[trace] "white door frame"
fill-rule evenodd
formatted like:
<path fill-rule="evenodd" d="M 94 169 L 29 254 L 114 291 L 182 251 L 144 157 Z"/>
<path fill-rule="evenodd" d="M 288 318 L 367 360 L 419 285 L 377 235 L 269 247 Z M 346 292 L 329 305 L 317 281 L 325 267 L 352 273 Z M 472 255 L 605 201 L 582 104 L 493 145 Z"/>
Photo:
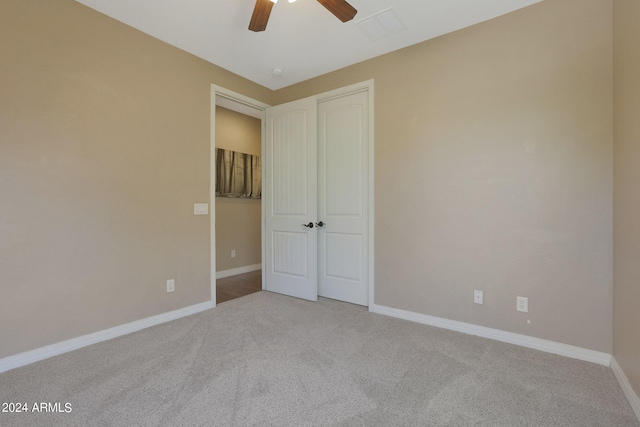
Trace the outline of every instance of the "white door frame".
<path fill-rule="evenodd" d="M 216 255 L 215 216 L 215 114 L 216 100 L 224 99 L 232 102 L 227 107 L 245 114 L 242 110 L 238 110 L 232 107 L 233 104 L 261 111 L 261 155 L 264 159 L 265 143 L 265 111 L 270 105 L 264 103 L 216 85 L 211 84 L 211 99 L 210 176 L 210 221 L 211 283 L 211 298 L 214 308 L 216 304 Z M 368 305 L 370 312 L 374 305 L 374 283 L 375 279 L 374 268 L 375 253 L 374 248 L 374 154 L 375 141 L 374 132 L 374 80 L 369 80 L 319 94 L 316 98 L 321 101 L 343 96 L 356 92 L 367 91 L 369 99 L 369 228 L 369 282 Z M 265 210 L 264 204 L 262 205 L 261 221 L 262 225 L 262 268 L 265 269 L 265 238 L 264 234 Z M 262 174 L 262 182 L 265 183 L 265 171 L 263 167 Z M 263 273 L 262 288 L 265 289 L 265 279 Z"/>
<path fill-rule="evenodd" d="M 215 155 L 216 144 L 215 140 L 216 104 L 237 112 L 255 117 L 259 117 L 261 121 L 261 156 L 264 157 L 264 140 L 265 111 L 269 105 L 216 85 L 212 84 L 211 89 L 210 136 L 210 207 L 209 211 L 210 219 L 210 249 L 211 257 L 210 261 L 211 293 L 211 300 L 214 308 L 216 304 L 216 253 L 215 216 L 215 203 L 216 199 L 215 194 L 216 182 Z M 264 266 L 264 237 L 263 235 L 262 260 Z M 264 210 L 262 210 L 261 217 L 264 225 Z M 264 182 L 264 167 L 262 173 L 262 182 Z M 263 276 L 262 289 L 265 285 Z"/>

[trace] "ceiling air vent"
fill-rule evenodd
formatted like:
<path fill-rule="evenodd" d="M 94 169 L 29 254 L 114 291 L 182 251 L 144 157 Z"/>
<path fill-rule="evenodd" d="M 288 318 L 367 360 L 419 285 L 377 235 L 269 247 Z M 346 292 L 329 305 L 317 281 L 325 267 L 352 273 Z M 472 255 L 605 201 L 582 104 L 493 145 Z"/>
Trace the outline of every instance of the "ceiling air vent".
<path fill-rule="evenodd" d="M 391 7 L 358 21 L 356 24 L 367 37 L 372 40 L 377 40 L 399 32 L 405 30 L 406 28 L 399 19 L 397 15 Z"/>

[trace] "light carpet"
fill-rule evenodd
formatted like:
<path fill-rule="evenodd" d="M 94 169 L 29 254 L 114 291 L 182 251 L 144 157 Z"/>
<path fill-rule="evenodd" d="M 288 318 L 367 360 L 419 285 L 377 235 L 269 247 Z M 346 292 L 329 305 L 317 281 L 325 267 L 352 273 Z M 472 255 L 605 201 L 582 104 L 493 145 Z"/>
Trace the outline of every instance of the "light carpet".
<path fill-rule="evenodd" d="M 0 413 L 0 426 L 428 426 L 640 426 L 610 368 L 481 338 L 370 313 L 366 308 L 326 299 L 314 303 L 265 292 L 260 292 L 221 304 L 214 309 L 91 346 L 0 374 L 0 402 L 58 403 L 63 410 L 69 402 L 70 413 Z"/>

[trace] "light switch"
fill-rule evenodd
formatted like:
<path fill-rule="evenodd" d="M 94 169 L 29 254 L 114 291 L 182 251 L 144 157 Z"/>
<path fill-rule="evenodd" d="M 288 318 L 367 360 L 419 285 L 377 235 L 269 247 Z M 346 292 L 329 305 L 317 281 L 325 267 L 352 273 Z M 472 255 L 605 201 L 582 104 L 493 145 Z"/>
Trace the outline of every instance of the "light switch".
<path fill-rule="evenodd" d="M 208 215 L 208 204 L 206 203 L 194 203 L 194 215 Z"/>

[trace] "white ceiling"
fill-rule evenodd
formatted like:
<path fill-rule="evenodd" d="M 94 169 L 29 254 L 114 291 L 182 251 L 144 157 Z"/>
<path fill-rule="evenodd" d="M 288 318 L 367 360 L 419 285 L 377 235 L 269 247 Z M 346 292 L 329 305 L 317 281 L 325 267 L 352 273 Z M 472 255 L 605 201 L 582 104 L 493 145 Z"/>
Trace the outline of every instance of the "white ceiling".
<path fill-rule="evenodd" d="M 83 4 L 181 49 L 273 90 L 277 89 L 472 25 L 536 3 L 542 0 L 347 0 L 359 11 L 354 20 L 343 24 L 315 0 L 297 0 L 294 4 L 283 0 L 274 5 L 266 31 L 257 33 L 247 30 L 256 0 L 76 0 Z M 361 31 L 356 23 L 390 7 L 406 29 L 373 41 Z M 276 68 L 283 69 L 283 74 L 277 77 L 271 71 Z"/>

